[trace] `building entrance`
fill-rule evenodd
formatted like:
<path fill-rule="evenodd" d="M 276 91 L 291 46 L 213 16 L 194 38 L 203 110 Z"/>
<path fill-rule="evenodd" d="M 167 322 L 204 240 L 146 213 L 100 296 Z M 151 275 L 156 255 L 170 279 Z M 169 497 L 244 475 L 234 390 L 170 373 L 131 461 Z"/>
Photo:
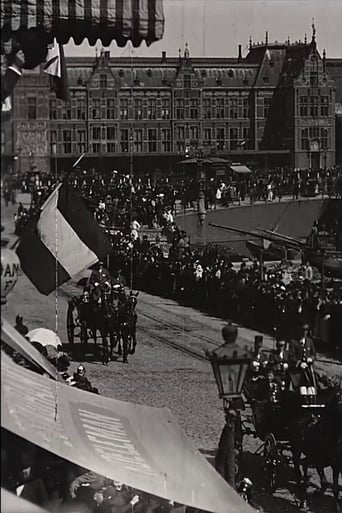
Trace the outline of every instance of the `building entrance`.
<path fill-rule="evenodd" d="M 310 158 L 311 164 L 311 169 L 315 171 L 319 170 L 320 168 L 320 153 L 318 152 L 314 152 L 312 153 L 311 154 L 311 160 Z"/>

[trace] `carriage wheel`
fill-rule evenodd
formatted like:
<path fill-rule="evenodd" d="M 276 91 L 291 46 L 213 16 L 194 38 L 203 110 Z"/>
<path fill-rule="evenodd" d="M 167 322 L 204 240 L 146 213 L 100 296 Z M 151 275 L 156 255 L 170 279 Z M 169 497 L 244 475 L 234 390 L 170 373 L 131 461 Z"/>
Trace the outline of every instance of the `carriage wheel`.
<path fill-rule="evenodd" d="M 275 491 L 277 483 L 277 469 L 279 461 L 279 457 L 276 440 L 272 432 L 266 436 L 264 443 L 264 449 L 263 453 L 264 459 L 264 465 L 266 481 L 267 486 L 271 491 Z"/>
<path fill-rule="evenodd" d="M 74 343 L 74 334 L 75 326 L 73 314 L 73 308 L 70 302 L 69 304 L 67 314 L 67 334 L 69 343 L 72 344 Z"/>

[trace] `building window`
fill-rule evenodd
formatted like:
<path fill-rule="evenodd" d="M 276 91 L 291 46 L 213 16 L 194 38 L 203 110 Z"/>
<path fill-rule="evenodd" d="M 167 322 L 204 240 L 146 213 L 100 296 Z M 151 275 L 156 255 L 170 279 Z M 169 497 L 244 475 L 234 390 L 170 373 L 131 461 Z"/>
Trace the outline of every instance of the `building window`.
<path fill-rule="evenodd" d="M 301 142 L 300 146 L 302 150 L 308 150 L 309 146 L 308 129 L 306 128 L 301 130 Z"/>
<path fill-rule="evenodd" d="M 86 150 L 86 131 L 82 129 L 83 130 L 77 130 L 76 134 L 77 144 L 77 153 L 80 154 L 84 153 Z"/>
<path fill-rule="evenodd" d="M 205 119 L 210 119 L 211 117 L 211 99 L 207 97 L 203 99 L 203 115 Z"/>
<path fill-rule="evenodd" d="M 184 100 L 185 99 L 179 98 L 175 100 L 176 114 L 176 119 L 184 119 Z"/>
<path fill-rule="evenodd" d="M 299 114 L 301 117 L 305 117 L 308 116 L 308 97 L 306 96 L 300 96 L 299 99 Z"/>
<path fill-rule="evenodd" d="M 1 132 L 1 154 L 4 154 L 5 152 L 5 132 L 3 129 Z"/>
<path fill-rule="evenodd" d="M 93 143 L 92 146 L 92 153 L 97 154 L 101 153 L 101 144 L 99 143 Z"/>
<path fill-rule="evenodd" d="M 190 126 L 190 138 L 191 140 L 190 145 L 193 146 L 197 146 L 198 144 L 199 133 L 199 129 L 198 126 Z"/>
<path fill-rule="evenodd" d="M 238 129 L 239 128 L 230 128 L 229 133 L 230 131 L 230 150 L 234 150 L 238 149 L 239 142 Z"/>
<path fill-rule="evenodd" d="M 238 98 L 236 97 L 233 97 L 229 98 L 229 118 L 232 119 L 237 119 L 238 117 Z"/>
<path fill-rule="evenodd" d="M 324 128 L 321 128 L 321 147 L 323 150 L 327 150 L 328 148 L 328 129 Z"/>
<path fill-rule="evenodd" d="M 100 141 L 102 139 L 101 134 L 101 127 L 99 127 L 95 126 L 97 127 L 92 127 L 92 139 L 95 140 Z"/>
<path fill-rule="evenodd" d="M 149 129 L 148 132 L 148 151 L 151 152 L 156 152 L 157 150 L 157 133 L 156 129 Z"/>
<path fill-rule="evenodd" d="M 321 96 L 320 101 L 320 115 L 324 117 L 327 117 L 329 114 L 329 97 L 327 96 Z"/>
<path fill-rule="evenodd" d="M 71 118 L 71 111 L 70 104 L 66 105 L 62 112 L 62 118 L 65 120 L 70 120 Z"/>
<path fill-rule="evenodd" d="M 100 99 L 93 99 L 92 102 L 92 119 L 101 119 L 101 106 Z"/>
<path fill-rule="evenodd" d="M 116 139 L 116 127 L 114 126 L 108 126 L 106 129 L 107 140 L 111 140 L 112 141 Z"/>
<path fill-rule="evenodd" d="M 116 147 L 115 142 L 107 142 L 107 144 L 106 149 L 107 153 L 115 153 L 116 149 Z"/>
<path fill-rule="evenodd" d="M 31 120 L 35 120 L 37 117 L 37 108 L 36 97 L 34 96 L 28 96 L 27 99 L 27 107 L 28 119 Z"/>
<path fill-rule="evenodd" d="M 239 117 L 243 119 L 248 119 L 250 115 L 249 106 L 249 101 L 248 97 L 242 97 L 241 96 L 240 101 Z"/>
<path fill-rule="evenodd" d="M 100 89 L 107 89 L 107 75 L 105 74 L 100 74 Z"/>
<path fill-rule="evenodd" d="M 121 129 L 120 133 L 121 147 L 121 152 L 128 152 L 129 150 L 129 130 L 127 129 Z"/>
<path fill-rule="evenodd" d="M 109 119 L 115 119 L 115 100 L 113 99 L 107 99 L 106 104 L 106 118 Z"/>
<path fill-rule="evenodd" d="M 312 54 L 309 62 L 310 80 L 310 87 L 314 87 L 318 85 L 318 60 L 317 56 L 314 54 Z"/>
<path fill-rule="evenodd" d="M 134 132 L 134 152 L 139 153 L 143 152 L 143 129 L 135 129 Z"/>
<path fill-rule="evenodd" d="M 55 130 L 51 130 L 49 135 L 50 149 L 50 154 L 52 155 L 56 155 L 57 151 L 57 131 Z"/>
<path fill-rule="evenodd" d="M 86 118 L 86 103 L 85 99 L 77 99 L 76 102 L 76 118 L 79 120 L 85 120 Z"/>
<path fill-rule="evenodd" d="M 263 114 L 263 118 L 267 119 L 269 114 L 269 112 L 271 105 L 272 101 L 272 97 L 265 97 L 264 99 Z"/>
<path fill-rule="evenodd" d="M 198 99 L 190 99 L 190 118 L 193 119 L 197 119 L 198 117 Z"/>
<path fill-rule="evenodd" d="M 162 105 L 161 118 L 164 119 L 170 119 L 170 99 L 168 98 L 163 98 L 162 101 Z"/>
<path fill-rule="evenodd" d="M 183 140 L 184 142 L 185 136 L 185 127 L 183 126 L 178 126 L 177 129 L 177 139 L 179 140 Z"/>
<path fill-rule="evenodd" d="M 185 74 L 183 80 L 184 88 L 186 89 L 190 89 L 191 87 L 191 75 L 189 74 Z"/>
<path fill-rule="evenodd" d="M 63 130 L 63 153 L 66 154 L 70 154 L 71 152 L 71 145 L 72 137 L 71 130 Z"/>
<path fill-rule="evenodd" d="M 242 139 L 240 140 L 239 145 L 240 149 L 249 149 L 250 131 L 251 130 L 247 127 L 242 127 L 242 131 L 241 136 L 242 134 Z"/>
<path fill-rule="evenodd" d="M 121 99 L 120 102 L 120 119 L 128 120 L 128 114 L 129 100 L 127 99 Z"/>
<path fill-rule="evenodd" d="M 216 118 L 221 119 L 223 119 L 225 116 L 225 112 L 224 108 L 225 100 L 224 98 L 217 98 L 216 105 Z"/>
<path fill-rule="evenodd" d="M 161 132 L 161 144 L 162 152 L 170 152 L 171 150 L 171 133 L 170 129 L 162 129 Z"/>
<path fill-rule="evenodd" d="M 212 141 L 211 140 L 211 128 L 204 128 L 203 134 L 204 136 L 204 145 L 207 146 L 211 146 Z"/>
<path fill-rule="evenodd" d="M 217 136 L 216 137 L 217 149 L 219 150 L 223 150 L 225 146 L 225 129 L 223 128 L 217 128 L 216 132 Z"/>
<path fill-rule="evenodd" d="M 49 102 L 49 116 L 50 120 L 56 120 L 57 118 L 57 111 L 56 100 L 54 99 L 50 99 Z"/>
<path fill-rule="evenodd" d="M 135 98 L 134 101 L 134 118 L 137 120 L 141 120 L 143 119 L 143 115 L 142 100 L 141 98 Z"/>
<path fill-rule="evenodd" d="M 318 97 L 316 96 L 311 96 L 310 99 L 310 116 L 313 117 L 317 117 L 318 115 Z"/>
<path fill-rule="evenodd" d="M 149 120 L 157 119 L 156 118 L 156 105 L 154 97 L 153 99 L 148 99 L 148 110 L 147 112 L 148 116 L 147 116 Z"/>

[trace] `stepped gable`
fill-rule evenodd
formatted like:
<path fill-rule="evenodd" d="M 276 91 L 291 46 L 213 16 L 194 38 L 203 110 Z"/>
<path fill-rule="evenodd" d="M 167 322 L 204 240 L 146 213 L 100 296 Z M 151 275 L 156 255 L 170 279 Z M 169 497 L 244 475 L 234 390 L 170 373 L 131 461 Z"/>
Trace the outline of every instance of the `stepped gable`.
<path fill-rule="evenodd" d="M 280 85 L 286 85 L 291 83 L 300 73 L 303 69 L 304 63 L 310 54 L 317 51 L 314 39 L 310 44 L 301 42 L 289 43 L 278 43 L 268 44 L 264 43 L 251 45 L 249 53 L 245 60 L 249 63 L 258 64 L 259 69 L 255 83 L 255 87 L 276 87 Z"/>

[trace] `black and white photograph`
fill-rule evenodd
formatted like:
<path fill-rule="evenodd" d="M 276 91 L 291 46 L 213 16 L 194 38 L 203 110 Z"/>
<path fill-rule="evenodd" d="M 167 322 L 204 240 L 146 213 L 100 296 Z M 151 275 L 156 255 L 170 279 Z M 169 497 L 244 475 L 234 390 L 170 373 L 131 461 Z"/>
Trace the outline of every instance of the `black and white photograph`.
<path fill-rule="evenodd" d="M 1 512 L 12 513 L 342 513 L 342 0 L 0 0 L 1 18 Z"/>

